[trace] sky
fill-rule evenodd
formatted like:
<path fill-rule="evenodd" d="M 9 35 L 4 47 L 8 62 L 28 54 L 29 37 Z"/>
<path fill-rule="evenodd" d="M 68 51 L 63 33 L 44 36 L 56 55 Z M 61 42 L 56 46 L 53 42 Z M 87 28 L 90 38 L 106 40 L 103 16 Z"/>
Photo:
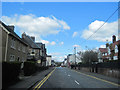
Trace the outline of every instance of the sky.
<path fill-rule="evenodd" d="M 21 38 L 21 34 L 24 32 L 28 35 L 32 36 L 36 36 L 35 37 L 36 42 L 41 42 L 45 44 L 47 49 L 47 54 L 50 54 L 55 61 L 63 61 L 63 60 L 66 56 L 66 55 L 74 53 L 74 47 L 76 47 L 77 51 L 83 51 L 87 49 L 97 49 L 101 47 L 105 47 L 106 41 L 111 42 L 112 40 L 112 35 L 116 35 L 118 38 L 118 12 L 115 13 L 109 20 L 97 33 L 93 34 L 96 31 L 106 20 L 118 7 L 118 3 L 116 2 L 3 2 L 2 5 L 2 16 L 1 18 L 3 22 L 7 25 L 15 25 L 15 31 Z M 86 39 L 92 34 L 94 35 L 88 40 Z"/>

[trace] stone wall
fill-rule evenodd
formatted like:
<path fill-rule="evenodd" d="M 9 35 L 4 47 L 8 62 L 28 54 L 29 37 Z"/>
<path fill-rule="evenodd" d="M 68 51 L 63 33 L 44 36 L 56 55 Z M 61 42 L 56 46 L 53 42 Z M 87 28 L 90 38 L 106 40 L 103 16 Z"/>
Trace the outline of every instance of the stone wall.
<path fill-rule="evenodd" d="M 78 67 L 75 69 L 78 69 L 84 71 L 89 72 L 97 73 L 111 77 L 118 78 L 120 79 L 120 69 L 116 69 L 106 68 L 97 68 L 97 72 L 96 71 L 96 69 L 95 68 L 83 67 Z"/>

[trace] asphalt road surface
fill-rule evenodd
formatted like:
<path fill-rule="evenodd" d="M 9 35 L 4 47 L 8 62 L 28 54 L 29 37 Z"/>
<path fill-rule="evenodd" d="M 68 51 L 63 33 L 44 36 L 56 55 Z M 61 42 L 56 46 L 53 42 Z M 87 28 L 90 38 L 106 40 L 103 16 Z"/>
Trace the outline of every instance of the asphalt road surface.
<path fill-rule="evenodd" d="M 47 75 L 46 76 L 44 79 L 37 83 L 35 85 L 33 88 L 35 90 L 39 89 L 40 88 L 120 88 L 120 85 L 116 83 L 112 82 L 102 79 L 95 77 L 94 76 L 79 72 L 78 72 L 74 70 L 72 70 L 68 68 L 60 67 L 56 67 L 54 70 Z"/>

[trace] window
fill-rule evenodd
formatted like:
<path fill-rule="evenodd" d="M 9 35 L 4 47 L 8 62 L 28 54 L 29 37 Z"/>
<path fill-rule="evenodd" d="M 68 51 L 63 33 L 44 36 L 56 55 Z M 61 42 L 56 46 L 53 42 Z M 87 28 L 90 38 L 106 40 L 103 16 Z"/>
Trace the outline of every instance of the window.
<path fill-rule="evenodd" d="M 34 54 L 35 54 L 35 50 L 33 48 L 31 53 Z"/>
<path fill-rule="evenodd" d="M 24 62 L 24 57 L 22 57 L 22 62 Z"/>
<path fill-rule="evenodd" d="M 23 52 L 25 52 L 25 46 L 23 46 L 22 49 Z"/>
<path fill-rule="evenodd" d="M 11 44 L 12 49 L 13 47 L 13 39 L 12 37 Z"/>
<path fill-rule="evenodd" d="M 20 57 L 18 55 L 17 61 L 20 61 Z"/>
<path fill-rule="evenodd" d="M 105 56 L 107 56 L 107 53 L 105 53 Z"/>
<path fill-rule="evenodd" d="M 15 55 L 10 55 L 10 61 L 15 61 Z"/>
<path fill-rule="evenodd" d="M 13 38 L 12 37 L 11 44 L 11 48 L 16 49 L 15 39 Z"/>
<path fill-rule="evenodd" d="M 21 46 L 20 42 L 18 46 L 18 51 L 20 51 Z"/>
<path fill-rule="evenodd" d="M 118 59 L 117 56 L 114 56 L 113 59 L 116 60 Z"/>
<path fill-rule="evenodd" d="M 115 46 L 115 53 L 119 52 L 118 51 L 118 48 L 116 44 Z"/>

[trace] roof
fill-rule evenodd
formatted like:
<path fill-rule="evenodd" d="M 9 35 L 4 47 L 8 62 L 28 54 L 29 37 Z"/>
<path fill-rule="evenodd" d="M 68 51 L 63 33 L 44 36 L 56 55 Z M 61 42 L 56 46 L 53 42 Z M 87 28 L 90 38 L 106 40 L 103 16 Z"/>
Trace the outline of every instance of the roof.
<path fill-rule="evenodd" d="M 41 43 L 35 43 L 41 48 L 43 44 Z"/>
<path fill-rule="evenodd" d="M 110 49 L 113 50 L 114 50 L 116 45 L 118 46 L 120 44 L 120 40 L 117 40 L 119 41 L 115 41 L 114 43 L 111 43 Z"/>
<path fill-rule="evenodd" d="M 14 31 L 15 30 L 13 30 L 6 25 L 1 21 L 0 22 L 10 33 L 10 35 L 14 36 L 14 37 L 24 44 L 27 45 L 29 45 L 23 41 L 22 40 Z"/>
<path fill-rule="evenodd" d="M 32 48 L 36 49 L 40 49 L 40 47 L 34 42 L 30 36 L 26 35 L 26 37 L 21 39 L 23 40 Z"/>
<path fill-rule="evenodd" d="M 108 49 L 106 48 L 99 48 L 100 52 L 105 53 L 109 52 L 108 51 Z"/>
<path fill-rule="evenodd" d="M 113 43 L 113 46 L 118 45 L 120 42 L 120 40 L 116 41 Z"/>

